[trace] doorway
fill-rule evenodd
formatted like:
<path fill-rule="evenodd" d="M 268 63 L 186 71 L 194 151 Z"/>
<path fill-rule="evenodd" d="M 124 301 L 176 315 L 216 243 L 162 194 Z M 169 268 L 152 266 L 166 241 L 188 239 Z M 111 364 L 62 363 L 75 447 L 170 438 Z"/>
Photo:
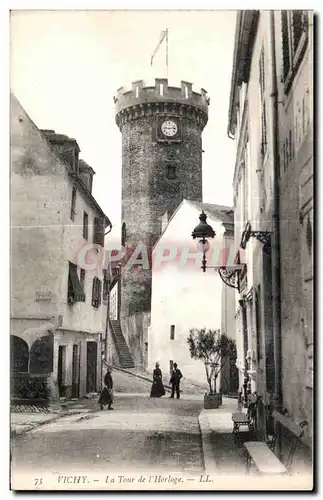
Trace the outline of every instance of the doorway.
<path fill-rule="evenodd" d="M 87 389 L 87 393 L 91 393 L 96 392 L 97 386 L 97 342 L 89 341 L 87 344 L 87 381 L 86 385 Z"/>
<path fill-rule="evenodd" d="M 59 392 L 59 397 L 65 397 L 66 395 L 65 379 L 66 361 L 66 347 L 67 346 L 63 345 L 58 347 L 58 363 L 57 380 Z"/>
<path fill-rule="evenodd" d="M 72 367 L 72 398 L 79 398 L 79 391 L 80 371 L 80 346 L 78 345 L 73 345 Z"/>

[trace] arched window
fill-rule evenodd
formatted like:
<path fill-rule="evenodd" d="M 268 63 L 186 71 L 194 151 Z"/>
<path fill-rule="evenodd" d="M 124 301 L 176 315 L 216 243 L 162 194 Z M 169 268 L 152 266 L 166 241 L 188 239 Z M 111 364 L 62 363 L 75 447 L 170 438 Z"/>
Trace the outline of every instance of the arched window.
<path fill-rule="evenodd" d="M 11 339 L 11 371 L 16 373 L 18 372 L 22 373 L 23 372 L 28 372 L 29 354 L 29 349 L 27 344 L 24 340 L 12 334 Z"/>
<path fill-rule="evenodd" d="M 47 335 L 40 338 L 34 342 L 30 350 L 30 373 L 35 374 L 48 374 L 52 373 L 53 369 L 53 335 Z"/>

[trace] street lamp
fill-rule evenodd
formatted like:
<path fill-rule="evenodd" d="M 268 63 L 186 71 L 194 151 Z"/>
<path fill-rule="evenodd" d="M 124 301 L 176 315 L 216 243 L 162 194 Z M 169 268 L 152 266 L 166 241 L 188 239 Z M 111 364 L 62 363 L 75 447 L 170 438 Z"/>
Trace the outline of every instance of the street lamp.
<path fill-rule="evenodd" d="M 209 244 L 206 238 L 213 238 L 216 234 L 211 226 L 206 221 L 207 217 L 203 210 L 199 217 L 200 223 L 195 228 L 192 233 L 193 239 L 199 238 L 199 249 L 203 256 L 201 269 L 206 273 L 206 268 L 211 268 L 217 271 L 223 282 L 228 286 L 237 289 L 240 293 L 240 281 L 241 277 L 246 271 L 246 265 L 244 264 L 223 265 L 211 266 L 207 266 L 206 253 L 209 248 Z"/>
<path fill-rule="evenodd" d="M 193 231 L 192 234 L 193 239 L 199 238 L 199 247 L 200 251 L 203 255 L 202 265 L 201 267 L 204 273 L 206 270 L 206 260 L 205 255 L 209 248 L 209 244 L 206 238 L 214 238 L 215 233 L 212 227 L 206 222 L 207 216 L 202 209 L 202 212 L 199 217 L 200 221 Z"/>

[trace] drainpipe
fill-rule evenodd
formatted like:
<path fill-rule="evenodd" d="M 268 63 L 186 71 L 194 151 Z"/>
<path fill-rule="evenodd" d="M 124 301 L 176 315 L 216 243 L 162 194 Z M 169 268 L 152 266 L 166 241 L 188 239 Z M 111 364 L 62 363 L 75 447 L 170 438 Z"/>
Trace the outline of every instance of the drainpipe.
<path fill-rule="evenodd" d="M 270 39 L 272 60 L 272 91 L 271 95 L 272 101 L 273 125 L 272 143 L 273 159 L 273 203 L 272 226 L 272 284 L 273 306 L 273 337 L 274 359 L 275 374 L 273 402 L 275 408 L 280 409 L 282 402 L 281 377 L 281 299 L 280 286 L 281 282 L 280 269 L 280 263 L 281 259 L 280 254 L 280 200 L 279 177 L 280 173 L 279 154 L 279 137 L 278 114 L 278 97 L 277 76 L 275 46 L 275 22 L 274 11 L 270 12 L 271 35 Z"/>
<path fill-rule="evenodd" d="M 246 306 L 244 298 L 243 298 L 239 300 L 239 304 L 241 308 L 242 320 L 243 343 L 244 369 L 244 382 L 243 386 L 244 390 L 244 403 L 245 407 L 247 407 L 248 401 L 248 380 L 249 382 L 248 373 L 247 359 L 248 341 L 247 318 L 246 310 Z"/>

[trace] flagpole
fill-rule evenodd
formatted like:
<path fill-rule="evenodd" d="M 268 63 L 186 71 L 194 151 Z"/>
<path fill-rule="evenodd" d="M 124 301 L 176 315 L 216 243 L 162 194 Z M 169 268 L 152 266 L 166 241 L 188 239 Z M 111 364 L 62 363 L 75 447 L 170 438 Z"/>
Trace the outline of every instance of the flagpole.
<path fill-rule="evenodd" d="M 168 80 L 168 27 L 166 30 L 166 77 Z"/>

